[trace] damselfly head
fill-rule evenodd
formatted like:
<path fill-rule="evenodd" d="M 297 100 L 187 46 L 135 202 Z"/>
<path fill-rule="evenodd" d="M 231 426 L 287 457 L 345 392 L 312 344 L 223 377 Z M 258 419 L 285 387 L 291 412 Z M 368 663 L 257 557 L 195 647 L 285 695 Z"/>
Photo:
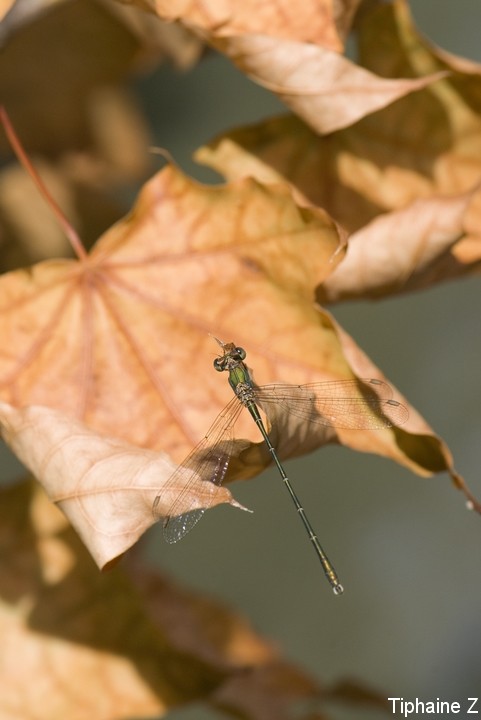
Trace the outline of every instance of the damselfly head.
<path fill-rule="evenodd" d="M 229 371 L 243 361 L 246 357 L 246 353 L 244 349 L 235 345 L 233 342 L 225 343 L 212 336 L 221 345 L 224 354 L 215 359 L 213 364 L 215 369 L 220 372 L 223 371 Z"/>

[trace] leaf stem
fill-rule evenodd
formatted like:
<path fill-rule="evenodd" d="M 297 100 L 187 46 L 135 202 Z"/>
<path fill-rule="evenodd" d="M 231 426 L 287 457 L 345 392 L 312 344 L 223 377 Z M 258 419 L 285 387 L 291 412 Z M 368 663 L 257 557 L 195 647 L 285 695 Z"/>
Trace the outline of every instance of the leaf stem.
<path fill-rule="evenodd" d="M 87 252 L 78 234 L 65 216 L 45 185 L 27 155 L 15 131 L 4 106 L 0 105 L 0 120 L 5 130 L 8 139 L 19 161 L 23 166 L 37 187 L 40 193 L 51 208 L 79 260 L 85 260 L 87 257 Z"/>

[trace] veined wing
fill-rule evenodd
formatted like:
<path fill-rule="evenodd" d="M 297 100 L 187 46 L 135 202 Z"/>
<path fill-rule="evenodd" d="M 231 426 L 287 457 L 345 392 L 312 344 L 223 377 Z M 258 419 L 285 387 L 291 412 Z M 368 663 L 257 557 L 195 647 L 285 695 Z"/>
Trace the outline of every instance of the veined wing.
<path fill-rule="evenodd" d="M 265 385 L 255 389 L 254 393 L 256 401 L 268 411 L 269 403 L 274 403 L 288 412 L 309 422 L 342 429 L 370 429 L 385 428 L 403 424 L 407 420 L 409 413 L 406 407 L 392 398 L 392 388 L 386 383 L 376 379 L 365 379 L 361 380 L 344 380 L 300 385 L 278 384 Z"/>
<path fill-rule="evenodd" d="M 163 518 L 163 529 L 165 541 L 175 543 L 187 534 L 200 519 L 212 501 L 215 485 L 221 485 L 225 477 L 232 452 L 233 442 L 233 428 L 243 406 L 235 396 L 217 417 L 204 438 L 192 451 L 167 481 L 154 501 L 152 511 L 157 520 Z M 175 492 L 175 498 L 166 514 L 159 512 L 158 508 L 163 505 L 162 499 Z M 200 480 L 206 483 L 202 490 L 202 499 L 203 507 L 198 507 L 199 493 L 194 489 Z M 185 508 L 189 503 L 189 497 L 192 497 L 192 509 L 185 512 Z"/>

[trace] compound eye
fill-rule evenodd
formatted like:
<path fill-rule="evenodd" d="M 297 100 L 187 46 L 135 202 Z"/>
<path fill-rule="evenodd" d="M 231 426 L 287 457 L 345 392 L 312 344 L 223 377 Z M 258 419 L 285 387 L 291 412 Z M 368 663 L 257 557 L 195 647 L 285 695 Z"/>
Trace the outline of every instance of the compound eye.
<path fill-rule="evenodd" d="M 246 351 L 241 347 L 236 347 L 236 355 L 238 356 L 240 360 L 244 360 L 246 357 Z"/>
<path fill-rule="evenodd" d="M 219 371 L 220 372 L 224 370 L 223 358 L 216 358 L 213 363 L 215 370 Z"/>

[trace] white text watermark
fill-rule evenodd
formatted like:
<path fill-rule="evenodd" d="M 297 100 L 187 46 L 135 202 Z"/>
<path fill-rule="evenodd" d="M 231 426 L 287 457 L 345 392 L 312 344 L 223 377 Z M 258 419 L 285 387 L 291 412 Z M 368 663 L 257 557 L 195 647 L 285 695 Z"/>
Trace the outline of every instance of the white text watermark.
<path fill-rule="evenodd" d="M 448 715 L 461 713 L 474 716 L 480 714 L 481 708 L 481 703 L 477 697 L 470 697 L 463 700 L 455 701 L 446 701 L 439 698 L 432 700 L 422 700 L 418 698 L 411 699 L 407 699 L 399 697 L 388 697 L 392 713 L 407 717 L 415 715 Z"/>

